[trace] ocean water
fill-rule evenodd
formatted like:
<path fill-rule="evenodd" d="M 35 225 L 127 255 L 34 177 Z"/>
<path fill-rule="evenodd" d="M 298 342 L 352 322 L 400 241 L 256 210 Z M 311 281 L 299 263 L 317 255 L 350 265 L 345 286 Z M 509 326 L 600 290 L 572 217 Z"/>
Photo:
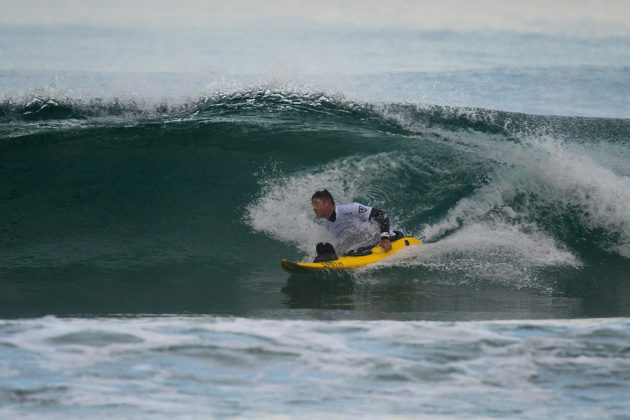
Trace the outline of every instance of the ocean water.
<path fill-rule="evenodd" d="M 323 2 L 317 5 L 288 2 L 270 6 L 244 1 L 232 6 L 190 0 L 179 4 L 141 2 L 129 7 L 116 1 L 85 8 L 79 1 L 65 0 L 63 10 L 35 1 L 5 6 L 0 26 L 0 418 L 216 418 L 229 417 L 372 418 L 397 417 L 628 418 L 630 383 L 630 112 L 630 9 L 622 2 L 560 2 L 556 4 L 485 1 L 462 4 Z M 311 258 L 321 236 L 308 202 L 313 191 L 327 187 L 339 202 L 358 201 L 386 210 L 394 226 L 427 242 L 374 266 L 348 274 L 289 275 L 280 268 L 279 260 Z"/>

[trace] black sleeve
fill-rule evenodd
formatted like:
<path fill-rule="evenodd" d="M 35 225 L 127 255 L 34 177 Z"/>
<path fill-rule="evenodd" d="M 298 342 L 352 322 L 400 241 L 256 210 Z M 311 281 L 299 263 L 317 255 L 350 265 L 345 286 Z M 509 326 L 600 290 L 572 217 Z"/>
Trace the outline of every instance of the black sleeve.
<path fill-rule="evenodd" d="M 370 211 L 369 220 L 375 220 L 379 225 L 381 232 L 385 232 L 389 233 L 390 228 L 390 224 L 388 216 L 381 210 L 374 208 Z"/>

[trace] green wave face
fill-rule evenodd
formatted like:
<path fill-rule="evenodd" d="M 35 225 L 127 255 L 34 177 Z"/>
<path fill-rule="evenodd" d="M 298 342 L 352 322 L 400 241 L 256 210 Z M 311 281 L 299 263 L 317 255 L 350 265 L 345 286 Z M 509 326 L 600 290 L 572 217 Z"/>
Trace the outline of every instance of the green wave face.
<path fill-rule="evenodd" d="M 233 312 L 243 283 L 262 290 L 265 283 L 282 284 L 285 278 L 278 264 L 280 258 L 310 258 L 321 234 L 314 222 L 308 199 L 315 190 L 328 187 L 339 202 L 358 201 L 386 210 L 395 226 L 427 239 L 427 244 L 405 259 L 359 275 L 357 279 L 414 278 L 434 284 L 489 285 L 518 289 L 531 288 L 549 294 L 587 293 L 596 271 L 616 284 L 630 266 L 630 124 L 629 120 L 547 117 L 474 109 L 428 107 L 400 104 L 360 104 L 314 93 L 255 90 L 214 96 L 175 107 L 150 107 L 129 103 L 85 103 L 40 99 L 23 104 L 5 103 L 0 107 L 0 230 L 0 272 L 5 281 L 89 281 L 100 292 L 120 290 L 134 281 L 147 299 L 146 305 L 126 303 L 122 296 L 101 311 L 191 311 Z M 59 308 L 51 306 L 49 311 L 99 312 L 95 301 L 69 304 L 71 298 L 60 298 Z M 195 304 L 205 290 L 206 300 Z"/>

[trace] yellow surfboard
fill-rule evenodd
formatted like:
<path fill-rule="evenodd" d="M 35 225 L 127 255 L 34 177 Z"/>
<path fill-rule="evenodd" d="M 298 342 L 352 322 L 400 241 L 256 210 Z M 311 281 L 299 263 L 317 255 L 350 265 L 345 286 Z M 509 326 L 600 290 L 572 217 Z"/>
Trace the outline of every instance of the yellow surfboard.
<path fill-rule="evenodd" d="M 335 260 L 320 262 L 296 262 L 284 259 L 281 262 L 282 267 L 285 271 L 292 272 L 316 271 L 327 270 L 342 270 L 360 268 L 383 260 L 410 246 L 416 246 L 422 243 L 420 239 L 413 237 L 403 237 L 392 242 L 392 251 L 386 251 L 378 245 L 372 248 L 370 255 L 354 256 L 343 256 Z"/>

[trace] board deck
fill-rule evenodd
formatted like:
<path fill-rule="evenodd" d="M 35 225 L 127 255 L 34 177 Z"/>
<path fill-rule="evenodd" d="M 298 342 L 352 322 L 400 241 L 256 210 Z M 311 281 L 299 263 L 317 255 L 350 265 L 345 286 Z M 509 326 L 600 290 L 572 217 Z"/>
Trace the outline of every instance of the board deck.
<path fill-rule="evenodd" d="M 308 262 L 304 261 L 300 262 L 291 261 L 286 259 L 281 260 L 281 265 L 284 270 L 291 273 L 298 272 L 318 271 L 327 270 L 341 270 L 361 268 L 388 258 L 405 248 L 411 246 L 416 246 L 422 243 L 420 239 L 413 237 L 404 237 L 392 242 L 392 251 L 386 251 L 378 245 L 372 248 L 372 253 L 368 255 L 358 256 L 343 256 L 335 260 L 320 262 Z"/>

